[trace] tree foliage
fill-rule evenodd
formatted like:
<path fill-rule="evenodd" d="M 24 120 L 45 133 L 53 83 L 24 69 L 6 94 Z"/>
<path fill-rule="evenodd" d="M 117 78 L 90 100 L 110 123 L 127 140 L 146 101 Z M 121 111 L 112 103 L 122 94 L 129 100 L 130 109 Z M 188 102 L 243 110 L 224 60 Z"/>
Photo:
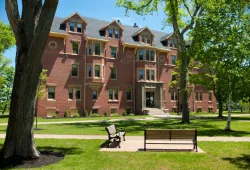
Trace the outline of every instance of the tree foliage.
<path fill-rule="evenodd" d="M 46 83 L 48 78 L 47 75 L 47 70 L 45 69 L 44 68 L 40 74 L 39 79 L 39 83 L 37 87 L 36 96 L 36 100 L 40 100 L 44 98 L 46 95 Z"/>

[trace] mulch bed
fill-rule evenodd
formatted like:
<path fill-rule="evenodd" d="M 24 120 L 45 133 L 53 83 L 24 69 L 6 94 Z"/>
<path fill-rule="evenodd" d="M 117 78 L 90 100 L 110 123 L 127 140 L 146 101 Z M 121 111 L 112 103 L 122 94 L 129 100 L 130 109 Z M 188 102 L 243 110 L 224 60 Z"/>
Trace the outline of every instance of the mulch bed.
<path fill-rule="evenodd" d="M 0 159 L 0 169 L 3 168 L 13 167 L 18 168 L 35 168 L 50 165 L 58 162 L 64 159 L 64 155 L 63 154 L 50 151 L 40 151 L 40 155 L 39 159 L 12 159 L 14 158 L 7 160 L 3 160 L 3 156 L 1 152 Z"/>

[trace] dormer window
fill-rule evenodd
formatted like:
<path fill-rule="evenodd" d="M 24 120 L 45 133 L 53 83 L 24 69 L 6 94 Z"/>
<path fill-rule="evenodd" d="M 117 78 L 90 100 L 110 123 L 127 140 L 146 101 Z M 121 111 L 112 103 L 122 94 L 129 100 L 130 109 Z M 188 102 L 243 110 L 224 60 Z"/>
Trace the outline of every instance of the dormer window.
<path fill-rule="evenodd" d="M 115 38 L 118 39 L 119 37 L 119 31 L 115 29 L 114 31 L 115 35 Z"/>
<path fill-rule="evenodd" d="M 58 29 L 62 30 L 66 30 L 66 24 L 60 24 L 60 28 Z"/>
<path fill-rule="evenodd" d="M 77 23 L 77 32 L 80 33 L 82 32 L 82 24 L 81 23 Z"/>
<path fill-rule="evenodd" d="M 150 36 L 146 36 L 147 43 L 150 44 L 151 44 L 151 40 Z"/>
<path fill-rule="evenodd" d="M 172 47 L 173 45 L 173 40 L 170 39 L 169 42 L 169 46 Z"/>
<path fill-rule="evenodd" d="M 140 36 L 142 37 L 142 42 L 145 43 L 145 36 L 144 35 Z"/>
<path fill-rule="evenodd" d="M 113 36 L 113 29 L 109 28 L 108 31 L 108 35 L 111 39 Z"/>
<path fill-rule="evenodd" d="M 72 22 L 69 23 L 70 29 L 70 31 L 74 32 L 74 23 Z"/>

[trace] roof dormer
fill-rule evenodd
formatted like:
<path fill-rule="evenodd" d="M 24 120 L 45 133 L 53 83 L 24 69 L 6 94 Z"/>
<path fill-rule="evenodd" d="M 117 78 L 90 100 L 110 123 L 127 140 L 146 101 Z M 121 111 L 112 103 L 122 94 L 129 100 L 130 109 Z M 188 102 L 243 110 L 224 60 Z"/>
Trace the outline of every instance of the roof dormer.
<path fill-rule="evenodd" d="M 122 32 L 124 29 L 120 23 L 117 21 L 115 20 L 110 23 L 106 25 L 99 30 L 102 34 L 102 31 L 106 37 L 111 38 L 118 39 L 122 36 Z"/>
<path fill-rule="evenodd" d="M 75 13 L 70 16 L 64 19 L 62 23 L 60 25 L 60 29 L 61 29 L 65 30 L 69 32 L 82 34 L 86 27 L 87 23 L 88 22 L 77 13 Z"/>
<path fill-rule="evenodd" d="M 132 36 L 134 39 L 138 39 L 138 42 L 152 45 L 154 35 L 151 30 L 147 27 L 145 27 L 141 29 L 134 33 Z"/>
<path fill-rule="evenodd" d="M 168 47 L 173 48 L 177 48 L 176 38 L 175 37 L 173 33 L 171 33 L 166 35 L 162 37 L 161 36 L 160 42 L 161 40 L 162 45 Z"/>

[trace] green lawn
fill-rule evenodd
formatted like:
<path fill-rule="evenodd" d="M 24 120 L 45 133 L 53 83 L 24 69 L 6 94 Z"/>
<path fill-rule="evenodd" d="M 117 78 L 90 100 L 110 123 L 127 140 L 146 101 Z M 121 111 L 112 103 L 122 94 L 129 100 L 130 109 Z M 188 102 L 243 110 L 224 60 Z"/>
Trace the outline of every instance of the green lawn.
<path fill-rule="evenodd" d="M 135 136 L 139 135 L 143 135 L 143 131 L 147 128 L 162 129 L 190 129 L 194 128 L 198 129 L 198 136 L 250 136 L 250 122 L 236 121 L 232 121 L 231 127 L 233 131 L 228 132 L 223 130 L 226 124 L 226 119 L 206 118 L 207 119 L 201 119 L 191 120 L 191 124 L 180 124 L 180 119 L 165 119 L 142 121 L 134 120 L 130 120 L 114 122 L 104 122 L 106 121 L 95 123 L 83 123 L 61 124 L 52 124 L 38 125 L 38 128 L 42 128 L 44 130 L 38 130 L 34 132 L 37 134 L 70 134 L 93 135 L 107 135 L 105 128 L 107 126 L 114 123 L 118 128 L 125 128 L 128 135 Z M 0 133 L 5 133 L 6 126 L 0 126 Z M 245 120 L 249 120 L 250 118 L 244 118 Z"/>
<path fill-rule="evenodd" d="M 249 169 L 250 165 L 250 154 L 246 151 L 250 149 L 250 143 L 244 142 L 199 142 L 199 147 L 203 149 L 206 153 L 200 154 L 202 153 L 168 152 L 99 152 L 100 146 L 104 141 L 102 140 L 67 140 L 45 139 L 37 139 L 36 142 L 39 150 L 56 151 L 65 154 L 64 160 L 52 165 L 36 168 L 40 170 L 54 169 L 59 170 L 73 169 L 90 170 L 141 170 L 168 170 L 166 169 L 177 170 L 181 169 L 186 170 L 194 169 L 201 170 L 214 170 L 218 169 L 222 170 Z M 0 140 L 1 145 L 4 140 Z"/>

